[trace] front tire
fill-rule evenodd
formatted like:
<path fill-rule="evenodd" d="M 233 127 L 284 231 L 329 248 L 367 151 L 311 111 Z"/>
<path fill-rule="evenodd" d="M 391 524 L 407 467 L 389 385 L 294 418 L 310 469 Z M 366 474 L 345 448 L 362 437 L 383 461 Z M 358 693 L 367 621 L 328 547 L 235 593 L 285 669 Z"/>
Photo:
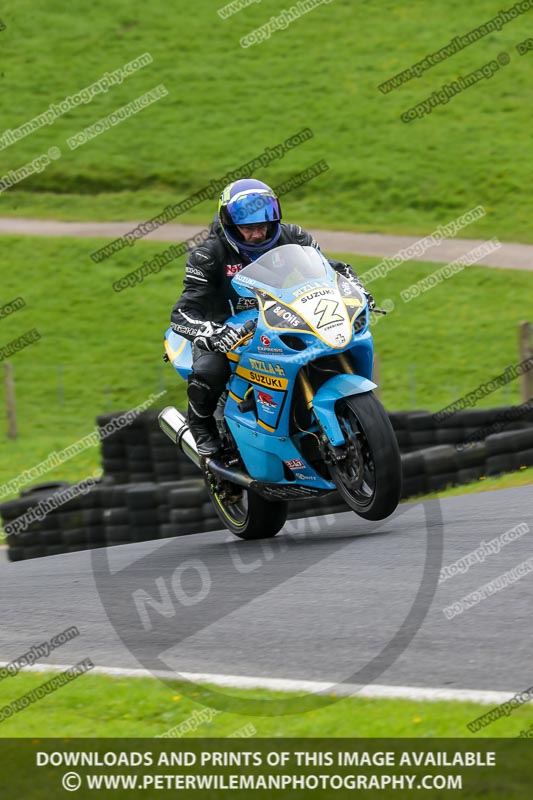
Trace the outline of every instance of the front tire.
<path fill-rule="evenodd" d="M 372 392 L 347 397 L 337 402 L 336 415 L 345 436 L 348 454 L 345 459 L 330 467 L 331 473 L 340 495 L 355 513 L 365 519 L 372 520 L 384 519 L 394 512 L 399 502 L 401 494 L 401 457 L 394 430 L 382 405 Z"/>
<path fill-rule="evenodd" d="M 235 490 L 235 497 L 228 497 L 227 482 L 225 482 L 226 491 L 222 491 L 206 479 L 207 488 L 212 502 L 217 514 L 226 528 L 239 538 L 247 540 L 255 540 L 274 537 L 283 527 L 286 521 L 288 508 L 287 503 L 282 501 L 268 501 L 252 491 L 230 484 Z"/>

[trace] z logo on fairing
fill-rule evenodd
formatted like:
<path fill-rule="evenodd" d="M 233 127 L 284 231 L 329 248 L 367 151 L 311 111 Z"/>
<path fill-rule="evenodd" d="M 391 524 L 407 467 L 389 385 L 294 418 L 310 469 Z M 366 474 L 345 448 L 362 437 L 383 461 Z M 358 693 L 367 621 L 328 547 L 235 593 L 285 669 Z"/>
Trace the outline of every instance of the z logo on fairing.
<path fill-rule="evenodd" d="M 336 312 L 340 302 L 330 299 L 322 298 L 317 304 L 313 313 L 315 316 L 320 315 L 319 321 L 317 322 L 316 327 L 319 328 L 324 327 L 334 322 L 344 321 L 344 317 Z"/>

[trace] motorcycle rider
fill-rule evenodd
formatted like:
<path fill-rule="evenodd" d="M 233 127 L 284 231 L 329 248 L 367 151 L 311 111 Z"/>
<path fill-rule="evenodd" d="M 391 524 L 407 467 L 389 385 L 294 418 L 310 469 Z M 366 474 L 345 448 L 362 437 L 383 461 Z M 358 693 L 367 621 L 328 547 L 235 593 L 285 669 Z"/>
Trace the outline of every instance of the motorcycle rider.
<path fill-rule="evenodd" d="M 228 185 L 221 194 L 218 207 L 218 215 L 213 222 L 207 239 L 190 253 L 186 265 L 183 291 L 171 313 L 171 325 L 174 331 L 192 341 L 193 369 L 188 379 L 188 423 L 197 445 L 198 453 L 203 456 L 213 456 L 220 450 L 221 444 L 213 414 L 219 398 L 225 388 L 230 372 L 229 363 L 226 354 L 241 338 L 240 332 L 224 322 L 232 315 L 247 308 L 257 308 L 257 300 L 239 297 L 231 285 L 232 277 L 240 270 L 272 248 L 287 244 L 310 245 L 319 250 L 319 246 L 310 234 L 297 225 L 281 223 L 282 214 L 278 197 L 270 187 L 257 179 L 240 179 Z M 363 289 L 361 282 L 348 264 L 328 259 L 331 266 L 364 291 L 370 307 L 374 307 L 373 297 Z"/>

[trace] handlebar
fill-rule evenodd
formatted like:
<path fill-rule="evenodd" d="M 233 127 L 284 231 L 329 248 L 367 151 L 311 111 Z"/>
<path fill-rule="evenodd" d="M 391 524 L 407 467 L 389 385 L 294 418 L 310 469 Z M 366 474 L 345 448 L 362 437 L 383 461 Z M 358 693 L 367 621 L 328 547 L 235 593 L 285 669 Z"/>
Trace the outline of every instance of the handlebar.
<path fill-rule="evenodd" d="M 257 325 L 257 320 L 248 320 L 238 332 L 241 337 L 230 350 L 229 353 L 249 340 L 255 332 Z M 197 342 L 199 349 L 210 352 L 202 339 L 198 339 Z"/>
<path fill-rule="evenodd" d="M 254 334 L 257 327 L 257 320 L 248 320 L 243 326 L 240 330 L 241 337 L 237 343 L 233 346 L 229 352 L 234 350 L 249 340 Z"/>

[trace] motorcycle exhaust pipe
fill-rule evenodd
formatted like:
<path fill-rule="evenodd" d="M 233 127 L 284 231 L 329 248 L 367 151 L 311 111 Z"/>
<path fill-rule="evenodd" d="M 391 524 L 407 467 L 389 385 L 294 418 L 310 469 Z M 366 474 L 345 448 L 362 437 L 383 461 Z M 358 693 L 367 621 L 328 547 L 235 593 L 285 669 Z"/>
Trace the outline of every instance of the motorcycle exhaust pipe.
<path fill-rule="evenodd" d="M 174 444 L 177 444 L 184 454 L 193 461 L 196 466 L 201 469 L 201 458 L 197 451 L 195 440 L 188 426 L 185 416 L 172 406 L 168 406 L 160 412 L 158 418 L 159 426 Z"/>
<path fill-rule="evenodd" d="M 187 423 L 185 416 L 172 406 L 168 406 L 159 413 L 158 420 L 160 428 L 182 451 L 199 469 L 203 469 L 201 462 L 201 457 L 198 453 L 195 441 Z M 235 470 L 222 466 L 212 459 L 207 459 L 206 464 L 209 470 L 226 480 L 247 488 L 253 483 L 253 479 L 241 470 Z"/>
<path fill-rule="evenodd" d="M 249 488 L 254 481 L 250 476 L 240 470 L 235 470 L 225 467 L 212 459 L 207 462 L 208 469 L 220 478 L 241 486 L 244 488 Z"/>

